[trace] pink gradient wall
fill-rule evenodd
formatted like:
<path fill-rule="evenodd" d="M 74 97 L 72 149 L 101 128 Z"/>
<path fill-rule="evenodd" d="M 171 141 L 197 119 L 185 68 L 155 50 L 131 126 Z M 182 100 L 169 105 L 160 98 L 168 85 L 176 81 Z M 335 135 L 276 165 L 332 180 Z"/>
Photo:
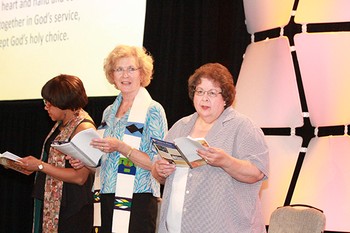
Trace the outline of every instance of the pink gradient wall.
<path fill-rule="evenodd" d="M 244 0 L 247 30 L 251 35 L 251 44 L 247 47 L 237 84 L 236 108 L 250 117 L 263 129 L 270 129 L 266 137 L 270 150 L 270 177 L 264 184 L 261 190 L 265 221 L 268 226 L 271 213 L 278 207 L 289 204 L 308 204 L 323 210 L 326 216 L 326 231 L 350 232 L 350 224 L 348 218 L 350 214 L 350 140 L 348 132 L 348 126 L 350 122 L 350 109 L 348 103 L 350 99 L 350 32 L 350 0 L 323 0 L 319 1 L 301 0 Z M 289 133 L 280 135 L 278 129 L 287 129 Z M 279 32 L 277 36 L 268 36 L 274 30 Z M 319 131 L 324 132 L 324 128 L 330 129 L 324 134 L 319 135 Z M 340 128 L 341 132 L 332 132 L 335 127 Z M 266 35 L 258 41 L 257 36 Z"/>

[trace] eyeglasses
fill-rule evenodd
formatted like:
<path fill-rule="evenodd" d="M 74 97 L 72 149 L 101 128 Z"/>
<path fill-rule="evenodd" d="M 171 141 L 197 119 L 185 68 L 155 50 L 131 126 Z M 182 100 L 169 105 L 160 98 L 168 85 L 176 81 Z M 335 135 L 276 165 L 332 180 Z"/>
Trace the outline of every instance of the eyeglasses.
<path fill-rule="evenodd" d="M 118 67 L 112 71 L 116 72 L 119 75 L 123 74 L 126 70 L 127 74 L 131 75 L 135 73 L 136 71 L 140 69 L 141 68 L 137 68 L 130 66 L 126 68 L 125 69 L 121 67 Z"/>
<path fill-rule="evenodd" d="M 43 100 L 45 107 L 49 108 L 49 107 L 53 106 L 51 103 L 44 99 Z"/>
<path fill-rule="evenodd" d="M 198 88 L 194 90 L 196 95 L 199 96 L 204 96 L 204 95 L 206 92 L 208 96 L 214 98 L 215 96 L 216 98 L 218 94 L 222 94 L 223 93 L 214 89 L 211 89 L 207 91 L 205 91 L 201 88 Z"/>

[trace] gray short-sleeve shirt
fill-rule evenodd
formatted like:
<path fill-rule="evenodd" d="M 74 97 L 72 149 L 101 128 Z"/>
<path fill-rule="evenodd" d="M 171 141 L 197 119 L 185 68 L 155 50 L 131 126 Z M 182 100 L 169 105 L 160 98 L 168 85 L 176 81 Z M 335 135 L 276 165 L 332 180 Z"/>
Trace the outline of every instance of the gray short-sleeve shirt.
<path fill-rule="evenodd" d="M 251 184 L 240 182 L 233 178 L 221 168 L 207 165 L 189 170 L 187 180 L 182 218 L 181 232 L 186 233 L 192 232 L 209 233 L 261 233 L 265 232 L 265 227 L 261 211 L 259 193 L 262 181 Z M 254 125 L 248 118 L 229 107 L 223 112 L 205 138 L 208 142 L 210 146 L 220 148 L 238 159 L 249 160 L 261 170 L 265 175 L 264 179 L 267 179 L 269 162 L 268 153 L 268 149 L 265 142 L 263 133 L 260 128 Z M 176 137 L 188 136 L 199 114 L 195 113 L 179 120 L 169 131 L 166 137 L 166 141 L 173 141 Z M 159 229 L 158 233 L 163 233 L 168 232 L 166 225 L 166 216 L 174 173 L 167 178 L 164 190 L 162 203 Z"/>

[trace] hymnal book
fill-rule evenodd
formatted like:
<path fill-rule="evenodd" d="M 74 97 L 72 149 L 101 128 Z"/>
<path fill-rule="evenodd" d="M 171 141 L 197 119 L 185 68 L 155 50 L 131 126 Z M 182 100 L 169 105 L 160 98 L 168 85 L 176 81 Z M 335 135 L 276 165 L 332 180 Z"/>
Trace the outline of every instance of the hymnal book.
<path fill-rule="evenodd" d="M 102 156 L 104 152 L 100 151 L 100 150 L 95 148 L 90 145 L 91 140 L 97 138 L 101 138 L 101 136 L 94 128 L 89 128 L 78 133 L 69 141 L 55 141 L 50 145 L 56 149 L 67 155 L 69 155 L 76 159 L 80 160 L 84 165 L 91 167 L 96 167 L 99 163 L 99 161 Z"/>
<path fill-rule="evenodd" d="M 158 139 L 152 138 L 152 142 L 156 149 L 159 155 L 164 159 L 165 159 L 171 163 L 175 164 L 177 166 L 195 168 L 207 164 L 204 159 L 197 154 L 197 149 L 205 149 L 205 147 L 208 147 L 208 143 L 203 138 L 197 139 L 193 139 L 189 137 L 182 137 L 174 139 L 174 143 L 165 141 Z"/>
<path fill-rule="evenodd" d="M 33 172 L 23 169 L 20 165 L 16 164 L 19 162 L 20 163 L 22 162 L 18 160 L 22 158 L 10 152 L 7 151 L 2 154 L 0 152 L 0 164 L 4 166 L 5 168 L 9 168 L 24 174 L 27 175 L 29 175 Z"/>

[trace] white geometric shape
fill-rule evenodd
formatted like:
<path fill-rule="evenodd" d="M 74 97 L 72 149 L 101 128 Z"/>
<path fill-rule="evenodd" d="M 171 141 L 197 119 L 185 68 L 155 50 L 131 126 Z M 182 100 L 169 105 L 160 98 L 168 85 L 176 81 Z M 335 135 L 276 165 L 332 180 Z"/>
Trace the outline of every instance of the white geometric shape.
<path fill-rule="evenodd" d="M 252 43 L 248 46 L 244 57 L 236 87 L 237 93 L 235 101 L 235 108 L 248 116 L 261 127 L 299 127 L 303 125 L 303 120 L 295 73 L 289 45 L 288 37 L 279 37 L 279 38 Z"/>
<path fill-rule="evenodd" d="M 280 27 L 283 27 L 287 25 L 290 19 L 294 2 L 294 0 L 243 0 L 245 16 L 246 18 L 247 31 L 251 34 L 262 31 Z"/>
<path fill-rule="evenodd" d="M 295 22 L 300 24 L 315 23 L 322 23 L 341 22 L 345 22 L 350 21 L 350 13 L 349 15 L 350 7 L 350 0 L 320 0 L 316 1 L 304 0 L 299 0 L 299 1 L 295 16 Z"/>
<path fill-rule="evenodd" d="M 265 225 L 269 225 L 270 216 L 273 211 L 279 206 L 283 206 L 289 187 L 298 157 L 302 143 L 302 138 L 298 136 L 266 136 L 265 138 L 269 148 L 270 166 L 270 171 L 268 179 L 264 181 L 260 192 L 260 196 L 262 203 L 262 207 Z"/>
<path fill-rule="evenodd" d="M 333 231 L 349 232 L 350 228 L 350 223 L 349 219 L 350 213 L 350 184 L 349 180 L 350 174 L 350 136 L 331 136 L 329 137 L 321 137 L 311 139 L 299 176 L 291 202 L 294 204 L 306 204 L 314 206 L 323 210 L 326 216 L 326 230 Z"/>
<path fill-rule="evenodd" d="M 328 33 L 303 33 L 294 35 L 295 46 L 307 103 L 311 125 L 316 126 L 346 125 L 350 124 L 350 110 L 348 101 L 350 100 L 350 67 L 349 63 L 350 57 L 350 32 L 332 32 Z"/>

